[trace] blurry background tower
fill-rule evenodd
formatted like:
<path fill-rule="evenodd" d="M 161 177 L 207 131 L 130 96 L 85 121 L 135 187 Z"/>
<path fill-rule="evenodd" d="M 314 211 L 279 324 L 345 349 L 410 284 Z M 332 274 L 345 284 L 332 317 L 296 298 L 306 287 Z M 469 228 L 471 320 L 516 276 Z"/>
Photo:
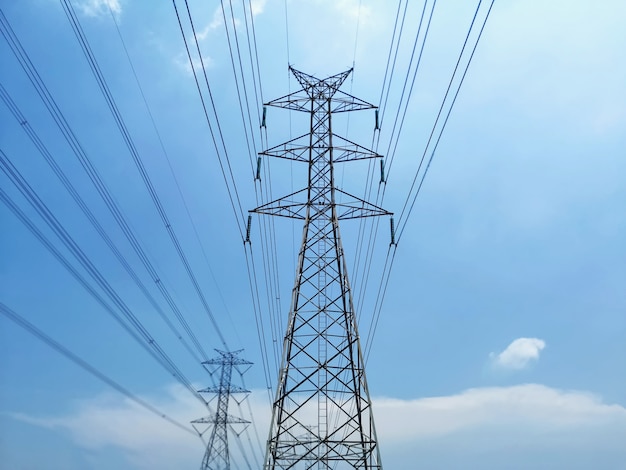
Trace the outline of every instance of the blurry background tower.
<path fill-rule="evenodd" d="M 339 220 L 391 214 L 335 187 L 334 164 L 382 156 L 332 133 L 331 118 L 333 113 L 370 109 L 375 106 L 340 91 L 340 87 L 352 70 L 321 80 L 290 68 L 303 89 L 266 104 L 310 114 L 310 132 L 265 151 L 261 154 L 308 163 L 308 184 L 306 188 L 256 208 L 253 212 L 304 220 L 303 235 L 278 381 L 264 469 L 382 469 L 352 299 L 339 231 Z"/>
<path fill-rule="evenodd" d="M 215 414 L 207 417 L 192 421 L 194 426 L 201 436 L 210 430 L 206 451 L 201 466 L 201 470 L 230 470 L 230 458 L 228 440 L 228 428 L 235 424 L 247 426 L 249 422 L 241 418 L 229 415 L 228 410 L 231 394 L 247 394 L 251 392 L 231 383 L 233 368 L 242 376 L 252 363 L 237 356 L 242 350 L 230 352 L 216 350 L 221 356 L 202 363 L 212 375 L 219 373 L 219 385 L 198 391 L 202 393 L 214 394 L 217 399 L 217 408 Z M 196 425 L 206 425 L 201 427 Z"/>

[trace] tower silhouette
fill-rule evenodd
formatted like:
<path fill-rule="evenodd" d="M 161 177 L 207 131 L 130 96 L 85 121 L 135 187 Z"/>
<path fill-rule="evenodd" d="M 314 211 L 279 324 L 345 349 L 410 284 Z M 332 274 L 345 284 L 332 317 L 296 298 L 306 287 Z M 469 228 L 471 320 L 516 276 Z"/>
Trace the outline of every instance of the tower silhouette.
<path fill-rule="evenodd" d="M 264 470 L 287 469 L 382 469 L 353 303 L 339 230 L 339 220 L 391 214 L 387 211 L 337 188 L 334 177 L 334 164 L 382 156 L 332 132 L 331 119 L 334 113 L 371 109 L 375 106 L 338 90 L 353 69 L 323 79 L 319 79 L 289 67 L 302 89 L 265 104 L 310 114 L 310 132 L 264 151 L 260 154 L 308 163 L 308 184 L 306 188 L 256 208 L 250 212 L 288 217 L 305 221 L 284 344 L 264 466 Z"/>
<path fill-rule="evenodd" d="M 213 398 L 217 398 L 217 407 L 215 413 L 209 416 L 192 421 L 192 423 L 201 436 L 211 430 L 200 470 L 230 470 L 230 457 L 228 435 L 228 429 L 236 424 L 247 425 L 249 421 L 230 415 L 228 411 L 231 395 L 242 393 L 248 395 L 249 391 L 231 383 L 233 368 L 242 375 L 246 370 L 240 370 L 240 366 L 248 366 L 252 363 L 237 356 L 243 350 L 233 351 L 224 351 L 216 350 L 221 356 L 202 363 L 212 376 L 219 371 L 219 382 L 217 386 L 206 388 L 198 392 L 214 394 Z M 205 425 L 201 431 L 197 425 Z"/>

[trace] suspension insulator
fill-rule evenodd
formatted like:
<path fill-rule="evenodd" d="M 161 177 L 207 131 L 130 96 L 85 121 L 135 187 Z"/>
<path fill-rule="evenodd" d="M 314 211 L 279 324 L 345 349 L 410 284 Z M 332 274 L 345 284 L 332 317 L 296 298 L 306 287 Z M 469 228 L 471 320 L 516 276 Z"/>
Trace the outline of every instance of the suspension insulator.
<path fill-rule="evenodd" d="M 380 183 L 385 183 L 384 163 L 384 162 L 381 158 L 380 163 Z"/>
<path fill-rule="evenodd" d="M 380 130 L 379 121 L 379 111 L 377 108 L 375 111 L 375 130 Z"/>
<path fill-rule="evenodd" d="M 250 237 L 251 229 L 252 217 L 250 214 L 248 217 L 246 233 L 246 237 L 245 242 L 250 243 Z"/>
<path fill-rule="evenodd" d="M 392 216 L 390 219 L 390 227 L 391 241 L 390 245 L 394 245 L 396 244 L 395 239 L 395 226 L 394 219 Z"/>
<path fill-rule="evenodd" d="M 267 110 L 265 106 L 264 105 L 262 115 L 262 119 L 261 126 L 259 127 L 266 128 L 266 112 Z"/>
<path fill-rule="evenodd" d="M 257 166 L 255 180 L 260 180 L 261 164 L 261 158 L 260 155 L 257 159 Z"/>

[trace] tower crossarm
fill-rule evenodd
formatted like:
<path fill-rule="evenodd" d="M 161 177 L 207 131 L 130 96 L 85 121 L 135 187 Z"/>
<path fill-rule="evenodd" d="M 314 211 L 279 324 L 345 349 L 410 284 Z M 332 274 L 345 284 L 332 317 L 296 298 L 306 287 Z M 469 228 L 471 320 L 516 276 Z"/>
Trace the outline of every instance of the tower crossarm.
<path fill-rule="evenodd" d="M 294 92 L 274 100 L 265 103 L 264 106 L 276 107 L 303 112 L 311 112 L 310 108 L 311 98 L 308 90 L 303 89 Z M 371 109 L 375 109 L 378 107 L 344 92 L 337 92 L 335 96 L 326 98 L 331 104 L 330 113 L 336 113 Z"/>
<path fill-rule="evenodd" d="M 232 394 L 239 393 L 251 393 L 250 390 L 232 384 L 228 384 L 223 388 L 220 386 L 208 387 L 204 389 L 198 390 L 199 393 L 209 393 L 213 394 L 226 393 Z"/>
<path fill-rule="evenodd" d="M 250 212 L 259 214 L 272 215 L 286 217 L 295 219 L 304 220 L 306 216 L 306 202 L 299 201 L 298 198 L 302 197 L 306 198 L 307 189 L 305 188 L 273 201 L 260 206 L 250 211 Z"/>
<path fill-rule="evenodd" d="M 370 103 L 339 90 L 341 85 L 352 71 L 352 69 L 321 80 L 290 67 L 290 70 L 294 75 L 302 87 L 302 89 L 268 102 L 265 105 L 309 113 L 311 101 L 324 101 L 330 103 L 329 113 L 334 113 L 372 109 L 378 108 Z"/>
<path fill-rule="evenodd" d="M 334 75 L 321 80 L 313 76 L 297 70 L 290 66 L 289 69 L 303 88 L 309 95 L 310 99 L 324 99 L 332 96 L 338 91 L 340 87 L 353 70 L 352 68 L 346 71 Z"/>
<path fill-rule="evenodd" d="M 259 155 L 268 156 L 302 162 L 309 162 L 309 154 L 312 149 L 309 134 L 305 134 L 278 145 L 270 148 L 259 153 Z M 333 162 L 338 163 L 375 158 L 383 158 L 380 154 L 338 135 L 333 134 Z M 323 144 L 317 143 L 318 148 L 322 148 Z"/>
<path fill-rule="evenodd" d="M 332 104 L 334 105 L 331 109 L 330 113 L 336 113 L 372 109 L 376 109 L 377 106 L 355 97 L 347 93 L 343 92 L 339 92 L 332 98 Z"/>
<path fill-rule="evenodd" d="M 242 418 L 229 415 L 221 416 L 211 415 L 206 417 L 201 418 L 191 421 L 191 423 L 196 424 L 248 424 L 251 422 Z"/>
<path fill-rule="evenodd" d="M 303 220 L 306 218 L 306 211 L 310 204 L 306 201 L 300 201 L 296 200 L 297 195 L 301 197 L 306 196 L 307 190 L 306 188 L 282 198 L 273 201 L 258 207 L 250 212 L 260 214 L 271 215 Z M 344 196 L 341 203 L 334 203 L 337 213 L 337 220 L 342 220 L 377 216 L 392 215 L 392 213 L 384 209 L 339 189 L 334 190 Z"/>
<path fill-rule="evenodd" d="M 392 213 L 384 209 L 339 189 L 335 189 L 336 192 L 344 195 L 341 203 L 336 203 L 335 205 L 337 209 L 337 219 L 340 220 L 378 216 L 388 215 L 392 215 Z"/>
<path fill-rule="evenodd" d="M 216 365 L 220 366 L 222 365 L 229 364 L 234 366 L 239 365 L 252 365 L 253 363 L 237 356 L 244 350 L 242 349 L 234 351 L 224 351 L 216 349 L 214 350 L 219 353 L 220 357 L 213 358 L 206 361 L 202 362 L 202 364 L 209 365 Z"/>

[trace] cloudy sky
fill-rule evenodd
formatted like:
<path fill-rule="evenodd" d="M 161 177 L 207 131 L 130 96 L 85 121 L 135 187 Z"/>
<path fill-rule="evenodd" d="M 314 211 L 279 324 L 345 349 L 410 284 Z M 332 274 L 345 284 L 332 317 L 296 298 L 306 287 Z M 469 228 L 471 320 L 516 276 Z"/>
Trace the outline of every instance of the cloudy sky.
<path fill-rule="evenodd" d="M 208 411 L 118 324 L 6 204 L 10 200 L 100 296 L 86 266 L 95 267 L 197 390 L 210 384 L 210 377 L 167 326 L 68 193 L 30 138 L 35 134 L 161 309 L 179 326 L 156 286 L 163 283 L 207 352 L 227 345 L 255 363 L 244 377 L 251 396 L 232 413 L 255 418 L 242 440 L 252 468 L 259 468 L 269 421 L 268 397 L 276 381 L 276 349 L 287 314 L 301 227 L 292 220 L 274 220 L 275 247 L 267 243 L 265 221 L 253 217 L 250 246 L 256 264 L 251 272 L 242 240 L 249 208 L 304 187 L 306 175 L 296 163 L 262 160 L 262 182 L 254 181 L 257 151 L 307 132 L 306 118 L 268 107 L 265 130 L 259 131 L 263 103 L 296 90 L 288 65 L 321 78 L 355 67 L 343 90 L 380 106 L 380 133 L 371 111 L 338 117 L 334 131 L 385 155 L 386 186 L 374 186 L 368 197 L 396 214 L 398 244 L 379 319 L 375 304 L 389 248 L 389 221 L 362 226 L 349 220 L 341 226 L 358 314 L 383 463 L 391 469 L 623 469 L 626 458 L 626 147 L 626 69 L 624 65 L 626 4 L 620 1 L 496 0 L 435 153 L 426 145 L 479 1 L 437 1 L 423 49 L 421 45 L 433 2 L 409 2 L 396 55 L 390 51 L 397 11 L 401 19 L 406 3 L 378 0 L 258 0 L 229 3 L 189 1 L 201 54 L 197 53 L 184 1 L 72 0 L 74 11 L 134 145 L 130 152 L 77 40 L 61 0 L 2 1 L 0 149 L 88 259 L 82 266 L 3 170 L 0 175 L 4 203 L 0 205 L 0 302 L 157 411 L 185 424 Z M 204 452 L 202 440 L 154 414 L 88 373 L 3 315 L 0 319 L 0 463 L 10 469 L 197 468 Z M 148 273 L 85 172 L 10 46 L 10 28 L 154 267 L 158 280 Z M 139 155 L 205 297 L 206 308 L 191 283 L 132 158 Z M 336 170 L 341 189 L 366 195 L 371 173 L 367 162 Z M 450 102 L 491 2 L 483 1 L 446 105 Z M 228 189 L 235 188 L 245 217 L 232 210 L 220 163 L 229 155 Z M 412 182 L 423 177 L 422 157 L 433 158 L 410 215 L 402 208 L 413 201 Z M 215 147 L 194 79 L 196 71 L 213 131 L 222 133 L 225 148 Z M 250 293 L 249 272 L 258 274 L 259 301 Z M 370 269 L 360 260 L 373 232 Z M 235 468 L 249 468 L 234 443 Z M 249 12 L 253 12 L 256 44 L 252 39 Z M 204 87 L 204 72 L 210 85 L 212 103 Z M 405 102 L 406 116 L 396 142 Z M 423 11 L 423 26 L 412 54 Z M 183 37 L 192 48 L 190 62 Z"/>

